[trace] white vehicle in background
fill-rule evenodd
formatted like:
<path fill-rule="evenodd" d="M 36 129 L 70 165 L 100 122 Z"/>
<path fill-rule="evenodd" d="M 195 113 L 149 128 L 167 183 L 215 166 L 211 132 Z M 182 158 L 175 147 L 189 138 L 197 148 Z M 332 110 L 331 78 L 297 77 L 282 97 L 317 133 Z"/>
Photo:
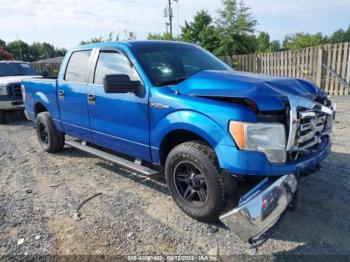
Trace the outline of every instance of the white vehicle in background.
<path fill-rule="evenodd" d="M 31 67 L 30 63 L 18 61 L 0 61 L 0 124 L 4 123 L 6 118 L 6 111 L 22 110 L 24 109 L 23 100 L 21 89 L 21 84 L 22 80 L 33 77 L 38 77 L 37 72 Z"/>

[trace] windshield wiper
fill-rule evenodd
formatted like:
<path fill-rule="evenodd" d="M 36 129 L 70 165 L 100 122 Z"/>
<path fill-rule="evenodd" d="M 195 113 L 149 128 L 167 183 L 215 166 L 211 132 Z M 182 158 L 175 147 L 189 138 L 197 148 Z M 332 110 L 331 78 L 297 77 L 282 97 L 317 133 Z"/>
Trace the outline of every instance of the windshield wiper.
<path fill-rule="evenodd" d="M 164 86 L 176 84 L 180 83 L 187 79 L 189 77 L 181 77 L 173 80 L 162 82 L 158 85 L 160 86 Z"/>

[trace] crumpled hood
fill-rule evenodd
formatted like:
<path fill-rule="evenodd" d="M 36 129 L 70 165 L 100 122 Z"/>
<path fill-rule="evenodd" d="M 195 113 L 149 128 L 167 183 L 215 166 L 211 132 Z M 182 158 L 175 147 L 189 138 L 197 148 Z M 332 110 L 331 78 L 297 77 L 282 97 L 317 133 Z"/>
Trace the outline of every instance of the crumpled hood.
<path fill-rule="evenodd" d="M 12 83 L 21 83 L 23 80 L 32 78 L 36 78 L 41 77 L 36 75 L 31 76 L 25 75 L 27 76 L 22 76 L 22 75 L 20 76 L 12 76 L 0 77 L 0 85 L 3 86 Z"/>
<path fill-rule="evenodd" d="M 314 100 L 317 98 L 327 97 L 325 93 L 310 82 L 304 80 L 250 73 L 234 71 L 230 72 L 224 71 L 207 71 L 201 71 L 178 85 L 174 88 L 182 94 L 205 97 L 240 98 L 244 98 L 249 99 L 255 102 L 261 111 L 280 110 L 284 109 L 288 95 L 293 95 Z"/>

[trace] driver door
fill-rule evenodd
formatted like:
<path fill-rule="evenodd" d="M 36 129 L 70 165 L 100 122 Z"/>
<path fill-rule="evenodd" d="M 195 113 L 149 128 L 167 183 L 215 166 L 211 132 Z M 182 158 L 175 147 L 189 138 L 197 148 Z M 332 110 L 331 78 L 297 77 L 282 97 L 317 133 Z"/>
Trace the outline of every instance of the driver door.
<path fill-rule="evenodd" d="M 95 144 L 132 156 L 139 159 L 150 161 L 151 159 L 149 141 L 148 101 L 148 93 L 146 89 L 141 94 L 127 93 L 105 93 L 103 83 L 104 75 L 117 74 L 124 74 L 129 76 L 131 80 L 138 80 L 142 82 L 136 70 L 126 55 L 120 51 L 115 49 L 104 49 L 96 52 L 94 75 L 87 87 L 88 105 L 92 138 Z"/>

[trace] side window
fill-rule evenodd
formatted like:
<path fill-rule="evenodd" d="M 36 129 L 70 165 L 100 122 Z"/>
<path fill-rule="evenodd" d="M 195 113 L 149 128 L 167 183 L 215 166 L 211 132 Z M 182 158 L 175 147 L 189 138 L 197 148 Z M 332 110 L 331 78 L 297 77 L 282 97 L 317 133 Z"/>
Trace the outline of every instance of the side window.
<path fill-rule="evenodd" d="M 103 85 L 103 80 L 105 75 L 116 74 L 124 74 L 129 76 L 131 80 L 140 80 L 138 74 L 134 68 L 130 64 L 129 60 L 122 54 L 115 52 L 101 52 L 99 56 L 98 61 L 96 67 L 94 79 L 94 84 Z"/>
<path fill-rule="evenodd" d="M 79 82 L 85 82 L 85 77 L 88 69 L 88 65 L 89 59 L 91 52 L 91 50 L 86 50 L 82 51 L 78 51 L 72 54 L 68 63 L 65 75 L 65 79 L 66 81 Z"/>

